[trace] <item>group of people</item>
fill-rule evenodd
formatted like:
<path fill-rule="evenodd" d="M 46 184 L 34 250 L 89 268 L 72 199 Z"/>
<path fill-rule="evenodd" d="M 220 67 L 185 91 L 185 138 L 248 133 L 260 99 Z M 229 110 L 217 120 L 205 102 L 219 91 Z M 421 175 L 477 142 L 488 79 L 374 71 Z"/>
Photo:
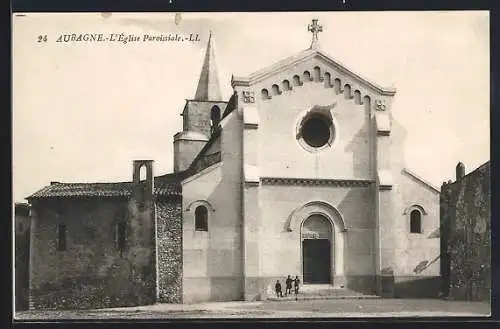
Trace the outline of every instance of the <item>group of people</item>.
<path fill-rule="evenodd" d="M 293 284 L 295 295 L 297 295 L 299 291 L 300 281 L 299 277 L 297 275 L 293 280 L 289 274 L 285 282 L 286 288 L 285 296 L 290 295 L 291 295 L 292 285 Z M 275 289 L 277 297 L 283 297 L 281 284 L 279 280 L 277 280 L 275 285 Z"/>

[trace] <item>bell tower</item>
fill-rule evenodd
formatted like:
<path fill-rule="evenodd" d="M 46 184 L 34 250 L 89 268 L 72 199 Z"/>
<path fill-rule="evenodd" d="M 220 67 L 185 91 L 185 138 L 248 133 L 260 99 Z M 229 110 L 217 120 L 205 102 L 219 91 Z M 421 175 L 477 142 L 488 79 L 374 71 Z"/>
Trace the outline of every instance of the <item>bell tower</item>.
<path fill-rule="evenodd" d="M 194 99 L 187 100 L 181 115 L 183 118 L 183 130 L 174 135 L 174 172 L 179 172 L 187 169 L 198 154 L 210 138 L 211 134 L 216 130 L 227 102 L 222 101 L 217 67 L 215 59 L 215 50 L 212 31 L 210 32 L 207 45 L 206 52 L 197 87 Z"/>

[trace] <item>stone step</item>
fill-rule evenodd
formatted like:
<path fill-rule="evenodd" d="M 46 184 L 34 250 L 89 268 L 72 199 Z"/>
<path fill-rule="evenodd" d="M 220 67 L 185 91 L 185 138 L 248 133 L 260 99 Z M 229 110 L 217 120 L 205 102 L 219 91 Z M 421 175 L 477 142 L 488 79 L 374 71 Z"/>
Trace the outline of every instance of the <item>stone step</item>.
<path fill-rule="evenodd" d="M 344 299 L 346 300 L 375 299 L 379 299 L 382 297 L 375 295 L 366 295 L 338 296 L 333 295 L 327 296 L 313 296 L 315 295 L 308 296 L 304 296 L 298 295 L 297 298 L 293 296 L 288 296 L 280 298 L 272 297 L 270 297 L 266 300 L 271 301 L 283 302 L 288 301 L 295 301 L 318 300 L 340 300 Z"/>
<path fill-rule="evenodd" d="M 342 289 L 336 288 L 330 287 L 332 288 L 305 289 L 296 296 L 292 293 L 292 295 L 280 297 L 272 296 L 268 296 L 267 300 L 274 301 L 282 301 L 305 300 L 315 300 L 338 299 L 376 299 L 381 298 L 380 296 L 360 293 L 346 289 Z"/>

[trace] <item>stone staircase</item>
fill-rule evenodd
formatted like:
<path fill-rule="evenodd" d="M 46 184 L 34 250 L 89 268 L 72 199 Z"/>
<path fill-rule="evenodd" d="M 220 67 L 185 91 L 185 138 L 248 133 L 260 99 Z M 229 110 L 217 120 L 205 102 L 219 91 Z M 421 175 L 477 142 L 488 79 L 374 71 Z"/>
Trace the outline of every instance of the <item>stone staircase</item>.
<path fill-rule="evenodd" d="M 268 295 L 267 300 L 272 301 L 283 301 L 306 300 L 320 300 L 343 299 L 374 299 L 381 298 L 380 296 L 361 293 L 344 288 L 334 286 L 330 285 L 321 285 L 304 285 L 300 287 L 299 293 L 296 297 L 292 289 L 292 295 L 286 296 L 283 293 L 283 297 L 276 297 L 276 295 Z"/>

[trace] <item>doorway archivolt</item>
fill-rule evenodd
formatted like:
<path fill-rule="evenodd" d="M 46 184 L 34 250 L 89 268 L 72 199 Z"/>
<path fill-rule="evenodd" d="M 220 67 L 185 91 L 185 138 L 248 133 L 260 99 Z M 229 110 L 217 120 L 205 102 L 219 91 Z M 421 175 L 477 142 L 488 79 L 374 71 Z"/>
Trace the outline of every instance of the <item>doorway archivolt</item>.
<path fill-rule="evenodd" d="M 297 208 L 292 212 L 287 221 L 286 226 L 287 231 L 300 235 L 301 248 L 302 252 L 304 238 L 308 238 L 307 234 L 314 234 L 309 238 L 316 239 L 327 239 L 331 246 L 331 262 L 332 266 L 331 271 L 332 280 L 335 284 L 335 278 L 343 278 L 344 274 L 344 258 L 346 225 L 343 218 L 339 211 L 333 206 L 326 202 L 322 201 L 311 201 Z"/>

